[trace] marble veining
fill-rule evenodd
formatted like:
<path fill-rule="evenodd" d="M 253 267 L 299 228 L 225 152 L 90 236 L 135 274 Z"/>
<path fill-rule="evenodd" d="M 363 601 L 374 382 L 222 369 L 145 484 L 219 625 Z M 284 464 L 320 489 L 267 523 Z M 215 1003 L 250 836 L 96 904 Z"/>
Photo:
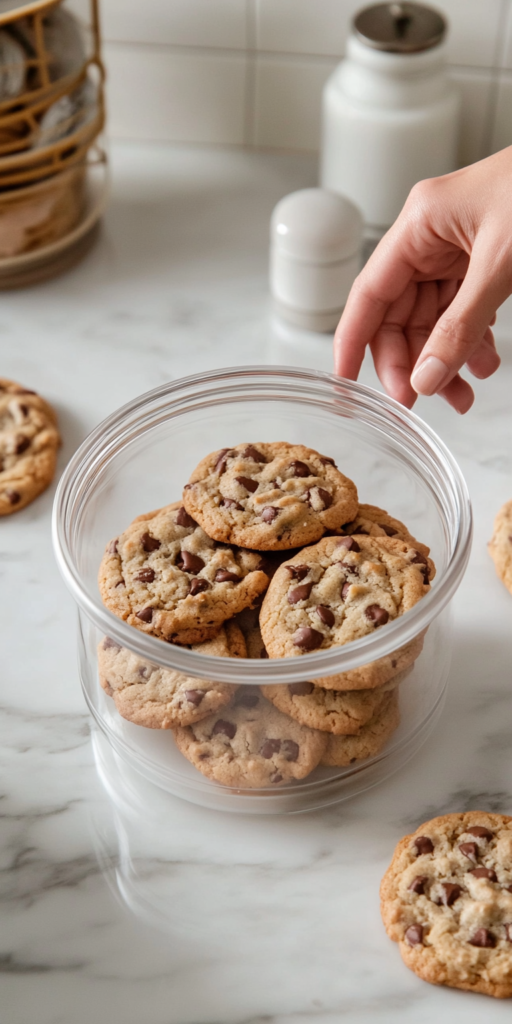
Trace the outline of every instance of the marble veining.
<path fill-rule="evenodd" d="M 352 1024 L 477 1024 L 509 1021 L 509 1004 L 428 986 L 407 971 L 379 921 L 378 886 L 398 837 L 434 814 L 477 808 L 512 813 L 510 766 L 512 600 L 497 579 L 486 550 L 495 511 L 511 493 L 512 304 L 508 302 L 498 316 L 497 334 L 504 365 L 495 379 L 476 383 L 477 406 L 462 420 L 439 400 L 420 400 L 418 410 L 447 443 L 462 466 L 475 504 L 475 542 L 468 572 L 454 602 L 455 640 L 446 707 L 435 733 L 401 773 L 353 801 L 313 813 L 283 818 L 247 818 L 207 811 L 171 798 L 129 772 L 96 732 L 92 737 L 77 677 L 74 609 L 53 561 L 49 535 L 52 493 L 0 524 L 0 616 L 3 654 L 0 681 L 0 909 L 0 1020 L 6 1024 Z M 316 182 L 312 158 L 173 147 L 116 145 L 112 200 L 98 247 L 70 274 L 46 285 L 3 295 L 0 310 L 1 373 L 39 388 L 58 408 L 64 439 L 61 468 L 91 427 L 122 403 L 164 381 L 206 368 L 259 361 L 331 369 L 330 338 L 296 332 L 272 320 L 267 289 L 268 218 L 273 205 L 284 193 Z M 375 385 L 374 371 L 366 360 L 362 380 Z"/>

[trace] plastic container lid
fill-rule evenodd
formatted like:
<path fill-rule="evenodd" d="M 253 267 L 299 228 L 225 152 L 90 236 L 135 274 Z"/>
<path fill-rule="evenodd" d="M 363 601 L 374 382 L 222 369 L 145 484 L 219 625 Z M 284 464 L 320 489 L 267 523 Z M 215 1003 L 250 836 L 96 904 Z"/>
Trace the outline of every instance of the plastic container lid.
<path fill-rule="evenodd" d="M 447 23 L 440 12 L 430 7 L 410 2 L 377 4 L 363 9 L 354 18 L 353 26 L 356 36 L 364 43 L 372 48 L 395 53 L 411 53 L 426 50 L 438 45 L 442 42 L 447 28 Z"/>
<path fill-rule="evenodd" d="M 342 195 L 319 188 L 310 188 L 297 191 L 286 196 L 276 206 L 271 217 L 271 241 L 282 252 L 297 260 L 314 263 L 332 263 L 351 257 L 362 245 L 363 219 L 358 207 Z"/>

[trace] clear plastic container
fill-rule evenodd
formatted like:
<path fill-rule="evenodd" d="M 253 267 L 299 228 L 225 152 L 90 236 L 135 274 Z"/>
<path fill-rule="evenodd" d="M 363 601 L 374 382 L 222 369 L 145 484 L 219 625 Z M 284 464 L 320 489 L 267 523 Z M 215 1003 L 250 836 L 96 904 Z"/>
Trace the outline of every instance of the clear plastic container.
<path fill-rule="evenodd" d="M 133 769 L 168 792 L 207 807 L 251 813 L 281 813 L 311 809 L 346 799 L 382 781 L 417 753 L 441 714 L 450 662 L 452 628 L 449 604 L 462 578 L 469 558 L 472 527 L 470 502 L 460 469 L 439 438 L 415 415 L 373 389 L 310 370 L 264 366 L 220 370 L 177 380 L 140 397 L 109 417 L 94 430 L 72 458 L 61 480 L 54 504 L 54 544 L 59 567 L 78 605 L 79 672 L 88 708 L 118 757 Z M 411 611 L 364 638 L 350 644 L 291 658 L 261 660 L 216 658 L 167 644 L 122 622 L 102 605 L 97 586 L 97 572 L 106 542 L 127 526 L 136 515 L 178 500 L 192 470 L 205 453 L 235 444 L 277 440 L 302 443 L 334 458 L 340 469 L 357 483 L 360 501 L 380 506 L 405 522 L 412 534 L 429 546 L 438 571 L 430 591 Z M 386 657 L 423 635 L 423 648 L 399 689 L 401 724 L 377 755 L 341 768 L 317 768 L 303 780 L 270 789 L 231 789 L 206 779 L 178 751 L 171 731 L 142 728 L 121 718 L 98 681 L 97 646 L 106 636 L 149 662 L 198 677 L 244 685 L 273 683 L 285 685 L 337 674 Z"/>

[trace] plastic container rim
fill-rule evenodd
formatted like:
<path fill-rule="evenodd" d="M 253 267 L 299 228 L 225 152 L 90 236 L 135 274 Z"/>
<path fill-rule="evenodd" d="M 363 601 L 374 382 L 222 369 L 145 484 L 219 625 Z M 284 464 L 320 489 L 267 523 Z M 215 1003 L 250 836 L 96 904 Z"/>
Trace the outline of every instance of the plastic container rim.
<path fill-rule="evenodd" d="M 141 657 L 169 669 L 215 681 L 251 684 L 296 682 L 351 670 L 391 653 L 423 631 L 451 599 L 462 579 L 469 557 L 472 533 L 472 512 L 466 483 L 453 456 L 435 432 L 419 416 L 372 388 L 322 371 L 283 366 L 249 366 L 223 368 L 183 377 L 145 393 L 115 411 L 94 428 L 70 460 L 60 480 L 53 507 L 52 533 L 55 556 L 62 575 L 78 606 L 103 633 Z M 193 409 L 244 401 L 247 390 L 260 401 L 303 400 L 317 406 L 327 402 L 334 414 L 351 417 L 343 406 L 352 403 L 352 419 L 365 412 L 365 422 L 401 443 L 409 455 L 422 456 L 423 480 L 428 466 L 439 487 L 443 487 L 452 515 L 449 562 L 443 572 L 439 572 L 432 590 L 409 611 L 373 634 L 344 646 L 290 658 L 262 660 L 250 659 L 220 659 L 171 644 L 131 627 L 103 606 L 99 594 L 93 598 L 84 586 L 73 556 L 73 532 L 77 526 L 91 483 L 111 459 L 140 435 L 163 421 Z M 446 507 L 442 510 L 446 524 Z"/>

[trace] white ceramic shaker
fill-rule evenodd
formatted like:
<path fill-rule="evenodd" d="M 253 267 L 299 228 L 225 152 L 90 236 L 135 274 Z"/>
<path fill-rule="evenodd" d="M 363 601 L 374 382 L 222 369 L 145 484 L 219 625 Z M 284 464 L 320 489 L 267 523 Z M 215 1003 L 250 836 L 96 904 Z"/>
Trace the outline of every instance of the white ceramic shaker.
<path fill-rule="evenodd" d="M 406 2 L 377 4 L 361 10 L 354 18 L 346 56 L 327 81 L 323 96 L 323 128 L 321 170 L 322 187 L 342 193 L 359 206 L 364 216 L 367 237 L 379 237 L 396 219 L 413 185 L 424 178 L 445 174 L 455 169 L 459 114 L 459 97 L 446 72 L 444 40 L 447 26 L 442 14 L 430 7 Z"/>
<path fill-rule="evenodd" d="M 276 313 L 290 323 L 305 330 L 325 332 L 334 330 L 347 299 L 351 286 L 361 267 L 363 224 L 361 213 L 354 204 L 342 196 L 323 189 L 309 188 L 286 195 L 276 206 L 271 217 L 270 283 Z"/>

